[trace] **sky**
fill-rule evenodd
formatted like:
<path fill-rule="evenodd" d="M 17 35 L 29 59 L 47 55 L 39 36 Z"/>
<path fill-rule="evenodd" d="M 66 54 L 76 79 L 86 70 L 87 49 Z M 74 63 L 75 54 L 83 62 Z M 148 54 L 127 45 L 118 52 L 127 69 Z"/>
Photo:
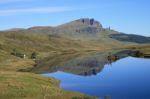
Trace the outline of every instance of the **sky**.
<path fill-rule="evenodd" d="M 110 26 L 112 30 L 113 29 L 117 31 L 126 33 L 131 34 L 135 34 L 147 36 L 150 36 L 150 0 L 0 0 L 0 30 L 4 30 L 14 28 L 28 28 L 34 26 L 56 26 L 71 21 L 81 18 L 93 18 L 98 21 L 104 26 L 102 27 L 106 28 Z"/>

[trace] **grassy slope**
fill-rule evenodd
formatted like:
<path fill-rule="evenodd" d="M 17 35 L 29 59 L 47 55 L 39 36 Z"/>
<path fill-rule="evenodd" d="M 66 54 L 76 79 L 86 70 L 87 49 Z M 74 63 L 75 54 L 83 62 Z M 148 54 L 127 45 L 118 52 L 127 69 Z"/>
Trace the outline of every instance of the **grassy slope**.
<path fill-rule="evenodd" d="M 20 69 L 32 67 L 34 63 L 32 60 L 28 59 L 19 59 L 15 58 L 13 59 L 8 59 L 11 60 L 7 62 L 0 65 L 0 89 L 3 91 L 0 91 L 0 99 L 72 99 L 75 97 L 79 97 L 82 99 L 86 98 L 90 99 L 94 99 L 93 97 L 85 96 L 85 95 L 73 92 L 67 92 L 59 88 L 59 81 L 55 79 L 47 77 L 44 77 L 37 74 L 21 72 L 18 72 L 16 71 Z"/>
<path fill-rule="evenodd" d="M 82 94 L 70 92 L 67 92 L 59 88 L 59 81 L 56 80 L 52 78 L 40 76 L 40 75 L 33 74 L 29 73 L 25 73 L 13 72 L 0 71 L 0 90 L 1 88 L 0 95 L 0 99 L 73 99 L 75 97 L 80 97 L 81 99 L 88 98 L 88 97 Z"/>
<path fill-rule="evenodd" d="M 144 54 L 146 54 L 150 56 L 150 44 L 146 44 L 142 45 L 138 45 L 132 46 L 128 46 L 127 49 L 130 49 L 137 50 L 143 53 Z"/>
<path fill-rule="evenodd" d="M 109 33 L 117 33 L 114 31 L 108 31 L 110 30 L 101 31 L 101 33 L 95 34 L 94 35 L 86 34 L 77 35 L 73 33 L 71 28 L 77 26 L 77 28 L 79 24 L 73 24 L 69 26 L 71 26 L 71 27 L 65 26 L 64 30 L 60 29 L 59 32 L 64 32 L 60 35 L 54 35 L 47 33 L 47 30 L 43 31 L 40 27 L 40 30 L 46 33 L 37 32 L 36 34 L 36 29 L 35 28 L 34 32 L 30 30 L 26 31 L 22 30 L 18 31 L 8 31 L 4 33 L 2 31 L 0 34 L 0 89 L 2 89 L 5 91 L 0 91 L 0 98 L 5 99 L 10 99 L 10 97 L 17 99 L 17 98 L 20 99 L 20 97 L 27 99 L 40 99 L 45 97 L 54 99 L 63 98 L 61 99 L 66 99 L 67 96 L 69 99 L 75 96 L 84 98 L 84 96 L 80 94 L 76 93 L 66 92 L 59 88 L 58 81 L 54 80 L 54 79 L 42 77 L 38 75 L 29 73 L 17 72 L 20 69 L 32 68 L 35 63 L 34 61 L 30 59 L 30 56 L 33 51 L 38 52 L 38 59 L 46 59 L 46 57 L 49 57 L 53 63 L 57 63 L 57 60 L 54 60 L 53 57 L 57 57 L 61 64 L 65 60 L 76 57 L 76 56 L 84 54 L 87 52 L 92 51 L 101 51 L 110 49 L 115 48 L 126 48 L 125 44 L 129 45 L 133 43 L 125 43 L 119 42 L 116 40 L 111 39 L 113 38 L 108 38 Z M 10 55 L 10 54 L 14 48 L 15 49 L 19 52 L 27 55 L 27 59 L 23 59 Z M 68 27 L 70 30 L 65 31 Z M 68 57 L 66 59 L 66 55 L 67 53 Z M 86 27 L 81 25 L 80 23 L 81 27 Z M 56 56 L 61 56 L 62 57 L 58 57 Z M 57 28 L 61 28 L 61 25 L 60 27 Z M 149 50 L 146 51 L 149 52 Z"/>
<path fill-rule="evenodd" d="M 20 69 L 24 69 L 32 67 L 35 64 L 33 60 L 29 59 L 30 56 L 33 51 L 35 51 L 39 53 L 38 58 L 48 57 L 47 56 L 48 54 L 56 56 L 55 55 L 57 54 L 67 52 L 73 52 L 82 49 L 82 50 L 87 49 L 87 47 L 76 41 L 74 42 L 70 42 L 70 40 L 60 37 L 50 37 L 46 35 L 40 34 L 25 34 L 17 32 L 8 32 L 4 34 L 0 34 L 0 63 L 1 61 L 0 68 L 0 89 L 4 91 L 0 91 L 0 99 L 21 99 L 19 98 L 26 99 L 68 99 L 79 98 L 84 99 L 91 98 L 82 94 L 70 92 L 67 92 L 59 88 L 59 82 L 56 80 L 51 78 L 47 78 L 36 74 L 20 72 L 16 72 Z M 19 52 L 26 54 L 28 58 L 24 59 L 10 55 L 10 54 L 14 48 L 15 49 Z"/>

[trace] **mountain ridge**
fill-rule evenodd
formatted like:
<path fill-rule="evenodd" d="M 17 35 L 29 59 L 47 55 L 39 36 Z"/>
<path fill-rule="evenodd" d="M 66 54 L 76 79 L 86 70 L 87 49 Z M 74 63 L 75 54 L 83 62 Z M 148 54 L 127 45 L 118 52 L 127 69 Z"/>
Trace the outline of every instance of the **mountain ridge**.
<path fill-rule="evenodd" d="M 58 29 L 58 30 L 64 28 L 68 28 L 66 29 L 71 28 L 81 28 L 85 27 L 87 28 L 87 33 L 88 32 L 91 32 L 92 30 L 90 31 L 90 28 L 102 30 L 113 30 L 109 28 L 103 28 L 102 24 L 98 21 L 93 18 L 79 18 L 81 19 L 74 20 L 57 26 L 35 26 L 27 28 L 14 28 L 10 29 L 1 31 L 1 32 L 8 31 L 27 31 L 25 30 L 32 31 L 33 29 L 33 32 L 37 30 L 37 31 L 39 30 L 40 32 L 46 30 L 46 29 L 50 30 L 47 32 L 51 32 L 51 31 L 53 32 Z M 81 32 L 81 33 L 85 31 L 86 31 L 86 30 L 82 29 L 84 30 L 78 31 L 80 30 L 76 30 L 76 32 Z M 122 32 L 114 31 L 117 33 L 121 33 Z M 93 31 L 96 32 L 101 32 L 99 31 Z M 146 37 L 148 36 L 144 36 L 142 37 Z M 127 33 L 122 33 L 125 34 Z"/>
<path fill-rule="evenodd" d="M 0 34 L 1 42 L 3 43 L 0 43 L 2 47 L 4 46 L 3 50 L 4 49 L 10 49 L 10 45 L 9 47 L 5 42 L 7 42 L 11 44 L 11 49 L 12 49 L 17 46 L 17 48 L 18 48 L 24 51 L 26 46 L 30 46 L 33 50 L 42 50 L 42 48 L 47 48 L 47 50 L 57 50 L 60 48 L 64 50 L 65 49 L 78 49 L 82 50 L 79 48 L 86 49 L 99 49 L 116 48 L 126 46 L 141 44 L 149 44 L 150 42 L 150 38 L 148 37 L 133 35 L 131 35 L 115 31 L 109 28 L 104 28 L 101 23 L 96 20 L 92 18 L 81 18 L 76 20 L 60 25 L 54 27 L 50 26 L 38 26 L 32 27 L 25 29 L 17 29 L 6 31 L 1 31 Z M 23 46 L 15 45 L 17 44 L 21 44 Z M 41 46 L 41 48 L 40 49 L 37 45 Z"/>
<path fill-rule="evenodd" d="M 121 51 L 126 50 L 125 52 L 129 50 L 133 50 L 139 54 L 140 53 L 149 57 L 150 53 L 150 46 L 149 42 L 150 38 L 132 35 L 128 35 L 120 32 L 118 32 L 109 28 L 104 28 L 101 23 L 93 19 L 89 18 L 81 18 L 55 27 L 49 26 L 39 26 L 31 27 L 26 29 L 18 28 L 12 29 L 5 31 L 0 31 L 0 77 L 1 81 L 0 84 L 0 88 L 4 91 L 0 93 L 0 97 L 5 98 L 12 98 L 14 97 L 19 99 L 22 98 L 38 99 L 37 98 L 43 99 L 42 98 L 58 99 L 58 98 L 62 99 L 66 97 L 69 99 L 98 99 L 95 97 L 91 97 L 87 96 L 74 92 L 74 93 L 62 90 L 59 86 L 59 81 L 52 78 L 43 77 L 34 73 L 43 73 L 51 68 L 52 72 L 58 69 L 65 72 L 81 75 L 91 75 L 101 71 L 104 67 L 104 64 L 108 63 L 108 56 L 111 55 L 112 56 Z M 63 69 L 66 67 L 67 71 Z M 75 72 L 71 71 L 75 70 Z"/>

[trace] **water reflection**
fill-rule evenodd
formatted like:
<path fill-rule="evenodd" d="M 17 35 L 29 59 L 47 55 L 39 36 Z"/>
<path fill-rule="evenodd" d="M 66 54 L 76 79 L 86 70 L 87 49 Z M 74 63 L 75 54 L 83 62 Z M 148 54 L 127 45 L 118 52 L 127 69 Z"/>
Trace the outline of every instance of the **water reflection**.
<path fill-rule="evenodd" d="M 127 58 L 120 59 L 119 61 L 112 63 L 112 65 L 108 64 L 104 66 L 99 67 L 100 65 L 98 64 L 99 62 L 100 61 L 96 62 L 96 65 L 92 66 L 93 69 L 87 69 L 90 73 L 80 70 L 79 71 L 81 72 L 72 72 L 73 71 L 71 70 L 65 70 L 66 72 L 64 72 L 58 71 L 54 73 L 49 73 L 43 75 L 47 76 L 50 76 L 60 80 L 61 82 L 61 87 L 66 90 L 79 92 L 94 96 L 97 96 L 101 98 L 99 99 L 102 99 L 107 96 L 110 96 L 111 98 L 112 99 L 150 99 L 150 84 L 149 86 L 150 80 L 150 76 L 149 78 L 150 72 L 150 61 L 149 59 L 135 58 L 131 57 L 127 57 Z M 102 68 L 100 73 L 99 71 L 97 72 L 95 68 Z M 82 65 L 80 65 L 80 67 L 85 67 Z M 80 76 L 82 75 L 83 72 L 84 74 L 84 76 Z M 97 63 L 98 65 L 98 67 L 96 67 Z M 90 66 L 92 65 L 89 65 L 90 68 L 92 68 Z M 94 76 L 89 76 L 89 75 L 93 75 Z M 89 62 L 85 64 L 87 65 Z M 72 73 L 66 73 L 69 72 L 71 72 Z M 77 71 L 76 68 L 75 71 Z M 80 75 L 75 75 L 78 74 Z M 94 63 L 95 64 L 95 60 Z M 85 76 L 86 74 L 86 78 Z"/>
<path fill-rule="evenodd" d="M 93 53 L 88 54 L 84 55 L 68 55 L 64 55 L 56 57 L 51 58 L 47 58 L 38 62 L 38 65 L 32 69 L 32 72 L 39 73 L 50 73 L 60 71 L 64 72 L 78 75 L 83 76 L 88 76 L 95 75 L 103 70 L 105 64 L 111 64 L 119 59 L 123 58 L 128 56 L 128 51 L 123 51 L 116 54 L 115 55 L 109 52 Z"/>
<path fill-rule="evenodd" d="M 50 58 L 50 57 L 40 61 L 36 67 L 32 69 L 32 72 L 39 73 L 43 73 L 43 75 L 48 76 L 55 77 L 55 78 L 60 80 L 61 82 L 61 87 L 66 90 L 79 92 L 94 96 L 97 96 L 101 98 L 103 97 L 109 96 L 113 99 L 150 99 L 150 84 L 149 86 L 150 80 L 149 76 L 150 74 L 150 63 L 149 59 L 144 59 L 138 58 L 128 57 L 129 54 L 133 52 L 126 50 L 122 51 L 115 54 L 112 52 L 105 52 L 97 53 L 99 52 L 82 55 L 78 54 L 65 54 Z"/>

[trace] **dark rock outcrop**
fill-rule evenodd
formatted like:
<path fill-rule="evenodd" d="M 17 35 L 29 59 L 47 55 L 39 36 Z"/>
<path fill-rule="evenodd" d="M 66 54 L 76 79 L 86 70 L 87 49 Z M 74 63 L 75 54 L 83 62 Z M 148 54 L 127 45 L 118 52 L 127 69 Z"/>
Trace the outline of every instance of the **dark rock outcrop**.
<path fill-rule="evenodd" d="M 101 23 L 97 21 L 92 18 L 93 19 L 86 18 L 82 18 L 77 20 L 75 20 L 84 24 L 85 24 L 98 27 L 102 28 L 102 24 Z"/>
<path fill-rule="evenodd" d="M 90 25 L 93 25 L 94 23 L 94 19 L 90 19 Z"/>
<path fill-rule="evenodd" d="M 94 34 L 100 32 L 102 30 L 100 28 L 94 27 L 84 27 L 86 28 L 77 29 L 76 32 L 81 33 L 90 33 Z"/>
<path fill-rule="evenodd" d="M 86 27 L 81 27 L 80 29 L 76 29 L 76 32 L 81 33 L 90 33 L 94 34 L 99 32 L 103 29 L 101 23 L 97 21 L 92 18 L 93 19 L 86 18 L 82 18 L 77 20 L 76 21 L 81 23 L 86 25 L 84 26 Z M 87 25 L 88 25 L 88 26 L 87 27 Z"/>

